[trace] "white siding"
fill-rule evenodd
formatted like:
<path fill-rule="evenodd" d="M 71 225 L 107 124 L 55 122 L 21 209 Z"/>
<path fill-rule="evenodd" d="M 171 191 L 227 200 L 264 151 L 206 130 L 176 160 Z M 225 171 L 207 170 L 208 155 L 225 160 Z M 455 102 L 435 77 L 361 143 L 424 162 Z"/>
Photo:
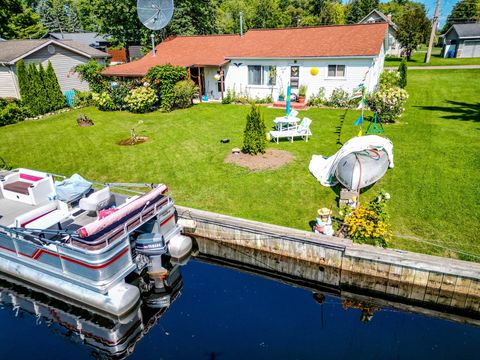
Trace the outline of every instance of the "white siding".
<path fill-rule="evenodd" d="M 16 78 L 13 71 L 7 66 L 0 66 L 0 97 L 13 97 L 18 98 L 20 97 L 18 91 L 16 82 Z"/>
<path fill-rule="evenodd" d="M 43 48 L 25 58 L 24 60 L 26 64 L 32 62 L 36 64 L 41 63 L 45 68 L 50 60 L 54 69 L 61 87 L 62 92 L 73 89 L 82 90 L 89 90 L 88 83 L 81 81 L 78 76 L 72 69 L 77 65 L 86 63 L 89 59 L 86 57 L 55 45 L 51 45 L 55 48 L 55 54 L 50 54 L 47 49 L 48 47 Z"/>
<path fill-rule="evenodd" d="M 296 64 L 294 59 L 249 60 L 239 59 L 232 59 L 226 72 L 225 79 L 225 89 L 235 89 L 236 93 L 242 93 L 247 95 L 251 98 L 265 98 L 273 92 L 273 100 L 277 101 L 281 88 L 285 94 L 290 80 L 290 66 L 300 66 L 300 76 L 299 83 L 307 86 L 307 98 L 318 93 L 320 87 L 324 87 L 327 98 L 335 88 L 341 88 L 350 93 L 365 79 L 365 85 L 368 91 L 372 91 L 378 83 L 379 75 L 383 68 L 384 53 L 383 48 L 378 57 L 372 58 L 352 58 L 312 59 L 297 59 Z M 262 86 L 248 85 L 248 65 L 277 65 L 277 80 L 275 86 Z M 346 65 L 345 78 L 328 78 L 328 65 Z M 318 68 L 318 74 L 314 76 L 310 72 L 313 67 Z M 298 94 L 298 89 L 292 89 L 292 93 Z"/>

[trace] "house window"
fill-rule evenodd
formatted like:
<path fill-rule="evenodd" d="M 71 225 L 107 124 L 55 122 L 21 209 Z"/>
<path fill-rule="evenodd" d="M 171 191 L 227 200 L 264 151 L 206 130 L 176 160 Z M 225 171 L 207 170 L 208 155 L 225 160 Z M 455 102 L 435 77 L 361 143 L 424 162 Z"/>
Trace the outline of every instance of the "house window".
<path fill-rule="evenodd" d="M 292 89 L 298 89 L 299 87 L 299 66 L 291 66 L 290 83 Z"/>
<path fill-rule="evenodd" d="M 328 77 L 345 77 L 345 65 L 328 65 Z"/>
<path fill-rule="evenodd" d="M 276 86 L 276 66 L 268 66 L 252 65 L 248 65 L 248 85 L 255 85 Z"/>

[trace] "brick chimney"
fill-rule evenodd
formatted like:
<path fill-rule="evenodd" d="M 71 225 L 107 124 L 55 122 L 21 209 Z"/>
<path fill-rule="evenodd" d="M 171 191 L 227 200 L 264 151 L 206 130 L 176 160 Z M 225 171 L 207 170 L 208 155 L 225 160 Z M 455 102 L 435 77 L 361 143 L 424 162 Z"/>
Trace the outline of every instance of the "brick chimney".
<path fill-rule="evenodd" d="M 390 12 L 387 16 L 388 21 L 391 22 L 392 20 L 392 15 Z"/>

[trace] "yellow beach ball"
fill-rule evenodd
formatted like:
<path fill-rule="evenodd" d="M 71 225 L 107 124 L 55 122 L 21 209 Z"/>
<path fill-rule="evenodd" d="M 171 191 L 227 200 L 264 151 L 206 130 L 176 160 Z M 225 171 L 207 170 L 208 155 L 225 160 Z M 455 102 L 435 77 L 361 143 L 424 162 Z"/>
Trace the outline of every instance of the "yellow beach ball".
<path fill-rule="evenodd" d="M 312 76 L 316 76 L 319 72 L 318 68 L 316 67 L 312 67 L 310 71 L 310 72 Z"/>

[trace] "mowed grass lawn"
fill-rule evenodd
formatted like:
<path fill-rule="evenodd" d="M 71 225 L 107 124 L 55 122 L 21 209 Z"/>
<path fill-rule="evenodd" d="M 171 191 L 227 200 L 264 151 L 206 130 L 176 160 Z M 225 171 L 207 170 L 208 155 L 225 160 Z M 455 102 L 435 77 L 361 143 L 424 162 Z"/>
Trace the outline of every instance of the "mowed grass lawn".
<path fill-rule="evenodd" d="M 422 47 L 419 51 L 415 52 L 408 63 L 409 66 L 439 66 L 462 65 L 480 65 L 480 58 L 444 58 L 440 56 L 441 48 L 433 48 L 431 57 L 429 63 L 424 63 L 426 52 L 426 47 Z M 390 57 L 385 59 L 384 66 L 387 67 L 397 67 L 400 65 L 401 59 L 399 56 L 394 58 Z"/>
<path fill-rule="evenodd" d="M 91 107 L 57 115 L 38 121 L 31 121 L 0 128 L 0 155 L 15 167 L 25 167 L 68 175 L 77 172 L 90 179 L 114 182 L 164 182 L 169 185 L 178 204 L 307 230 L 319 207 L 336 207 L 337 189 L 323 187 L 309 174 L 308 165 L 312 154 L 332 155 L 350 138 L 358 132 L 352 124 L 359 114 L 355 111 L 315 109 L 300 113 L 313 119 L 312 130 L 314 135 L 308 143 L 298 140 L 293 143 L 269 144 L 269 148 L 289 150 L 296 158 L 289 165 L 274 171 L 254 172 L 223 162 L 233 147 L 241 147 L 248 106 L 212 104 L 201 104 L 186 110 L 138 115 L 125 112 L 101 112 Z M 397 124 L 385 126 L 386 134 L 393 142 L 395 151 L 395 168 L 388 171 L 385 177 L 363 194 L 360 199 L 367 202 L 382 188 L 391 193 L 389 206 L 394 234 L 413 236 L 464 252 L 480 256 L 478 221 L 480 217 L 479 185 L 480 115 L 480 70 L 416 71 L 409 74 L 408 90 L 410 94 L 406 113 Z M 391 247 L 474 260 L 478 259 L 451 252 L 441 248 L 396 236 Z M 118 141 L 128 137 L 133 126 L 141 134 L 151 138 L 147 143 L 128 147 L 116 145 Z M 82 112 L 95 121 L 94 127 L 80 128 L 76 125 L 76 117 Z M 283 114 L 282 110 L 264 108 L 265 122 L 270 126 L 274 117 Z M 230 138 L 230 144 L 220 144 L 221 138 Z"/>

